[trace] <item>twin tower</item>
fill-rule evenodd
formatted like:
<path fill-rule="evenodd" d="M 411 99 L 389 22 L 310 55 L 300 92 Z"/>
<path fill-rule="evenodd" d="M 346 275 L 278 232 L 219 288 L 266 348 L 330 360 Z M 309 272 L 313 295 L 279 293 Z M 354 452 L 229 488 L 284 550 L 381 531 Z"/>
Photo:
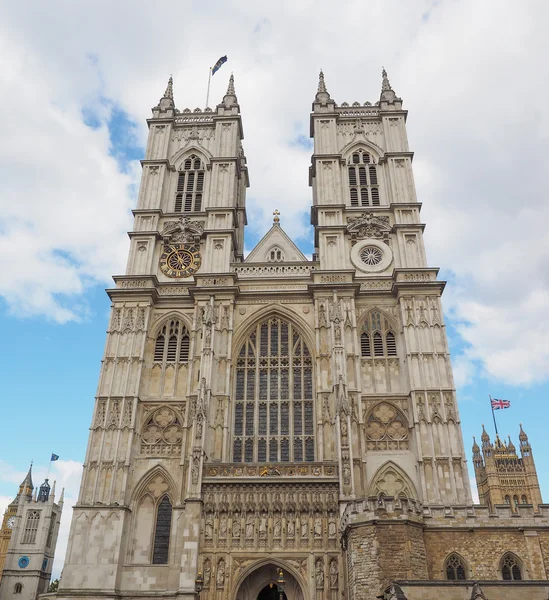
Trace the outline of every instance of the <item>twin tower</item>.
<path fill-rule="evenodd" d="M 285 233 L 277 210 L 271 228 L 248 256 L 243 256 L 248 172 L 243 144 L 243 127 L 232 75 L 223 101 L 214 109 L 176 110 L 172 80 L 152 113 L 126 273 L 114 278 L 116 286 L 108 291 L 112 309 L 79 498 L 74 513 L 58 599 L 143 598 L 222 600 L 312 599 L 441 598 L 452 587 L 452 598 L 498 598 L 511 580 L 515 595 L 527 581 L 529 598 L 541 600 L 549 565 L 549 509 L 527 491 L 518 503 L 473 506 L 440 298 L 445 285 L 426 261 L 421 222 L 406 131 L 406 114 L 384 71 L 379 102 L 335 104 L 321 74 L 309 121 L 314 145 L 309 177 L 313 192 L 314 255 L 309 261 Z"/>

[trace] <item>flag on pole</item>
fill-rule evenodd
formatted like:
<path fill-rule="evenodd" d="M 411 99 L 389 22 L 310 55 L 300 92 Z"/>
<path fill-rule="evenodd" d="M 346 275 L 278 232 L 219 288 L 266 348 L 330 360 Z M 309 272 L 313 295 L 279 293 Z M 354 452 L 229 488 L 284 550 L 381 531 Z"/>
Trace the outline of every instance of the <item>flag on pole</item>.
<path fill-rule="evenodd" d="M 57 455 L 53 453 L 52 452 L 50 462 L 55 461 L 57 461 L 59 459 L 59 455 Z"/>
<path fill-rule="evenodd" d="M 227 56 L 226 55 L 219 58 L 219 59 L 212 68 L 211 70 L 211 74 L 214 75 L 227 60 Z"/>
<path fill-rule="evenodd" d="M 509 408 L 511 404 L 509 400 L 497 399 L 492 399 L 491 397 L 491 404 L 492 410 L 497 410 L 502 409 Z"/>

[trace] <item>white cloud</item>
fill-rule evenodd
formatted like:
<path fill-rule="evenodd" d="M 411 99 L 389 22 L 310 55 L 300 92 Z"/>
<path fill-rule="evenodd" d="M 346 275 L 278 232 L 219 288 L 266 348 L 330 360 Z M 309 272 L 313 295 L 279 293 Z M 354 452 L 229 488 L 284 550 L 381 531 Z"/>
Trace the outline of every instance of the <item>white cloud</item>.
<path fill-rule="evenodd" d="M 55 499 L 59 501 L 62 490 L 64 489 L 64 503 L 54 562 L 52 569 L 52 580 L 59 577 L 64 563 L 72 514 L 72 507 L 77 501 L 82 473 L 82 464 L 76 461 L 60 460 L 53 462 L 49 472 L 44 467 L 33 467 L 32 478 L 36 490 L 47 476 L 51 485 L 56 481 Z M 3 489 L 13 488 L 13 496 L 0 496 L 0 519 L 8 505 L 15 497 L 20 483 L 24 478 L 27 472 L 19 471 L 5 461 L 0 461 L 0 484 Z"/>
<path fill-rule="evenodd" d="M 393 86 L 409 111 L 410 146 L 416 152 L 415 171 L 419 200 L 423 202 L 429 263 L 452 269 L 456 276 L 444 299 L 468 348 L 456 363 L 458 379 L 463 383 L 472 377 L 470 360 L 480 365 L 482 374 L 510 383 L 526 384 L 545 379 L 549 361 L 547 297 L 549 290 L 549 238 L 545 231 L 549 213 L 545 190 L 545 162 L 549 147 L 549 120 L 544 106 L 549 86 L 545 73 L 549 44 L 544 27 L 549 15 L 549 4 L 536 0 L 523 5 L 507 0 L 403 3 L 348 1 L 344 10 L 334 11 L 331 2 L 281 2 L 269 9 L 261 2 L 213 2 L 206 10 L 191 2 L 167 2 L 163 10 L 173 18 L 151 19 L 147 2 L 132 3 L 132 8 L 99 0 L 90 12 L 77 3 L 51 5 L 39 15 L 25 3 L 11 3 L 0 25 L 0 107 L 5 115 L 0 167 L 2 186 L 0 193 L 0 292 L 15 315 L 46 315 L 61 322 L 85 315 L 84 291 L 90 282 L 108 282 L 111 274 L 123 272 L 131 198 L 128 186 L 136 181 L 136 172 L 122 173 L 109 152 L 107 97 L 136 120 L 138 141 L 144 145 L 149 108 L 158 101 L 170 72 L 174 74 L 176 103 L 180 109 L 204 105 L 207 70 L 220 55 L 228 53 L 229 61 L 212 80 L 210 106 L 220 100 L 232 69 L 243 114 L 246 150 L 252 186 L 248 193 L 249 233 L 261 234 L 270 226 L 273 207 L 282 211 L 282 224 L 292 237 L 311 237 L 307 226 L 311 195 L 307 180 L 311 151 L 295 143 L 298 136 L 308 135 L 308 116 L 316 88 L 318 68 L 323 67 L 328 88 L 337 103 L 378 99 L 381 65 L 386 65 Z M 97 114 L 99 127 L 92 129 L 83 122 L 82 110 Z"/>

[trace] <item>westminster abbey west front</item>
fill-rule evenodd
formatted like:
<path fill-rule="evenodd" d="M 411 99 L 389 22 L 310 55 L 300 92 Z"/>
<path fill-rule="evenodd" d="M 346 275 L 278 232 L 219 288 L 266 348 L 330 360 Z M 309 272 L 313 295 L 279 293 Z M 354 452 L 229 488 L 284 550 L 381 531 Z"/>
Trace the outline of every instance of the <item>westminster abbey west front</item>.
<path fill-rule="evenodd" d="M 57 597 L 64 599 L 279 600 L 422 599 L 546 600 L 549 592 L 549 506 L 543 506 L 534 478 L 522 487 L 520 469 L 534 461 L 526 436 L 512 464 L 500 443 L 484 442 L 475 459 L 486 499 L 499 474 L 503 488 L 513 479 L 518 501 L 473 505 L 440 298 L 445 285 L 427 263 L 406 130 L 406 113 L 383 71 L 380 101 L 374 104 L 334 103 L 321 74 L 310 117 L 314 149 L 310 171 L 315 252 L 309 261 L 283 230 L 283 216 L 275 211 L 273 225 L 251 253 L 244 257 L 245 196 L 249 181 L 243 145 L 243 125 L 232 76 L 222 102 L 214 109 L 176 110 L 171 80 L 152 117 L 126 274 L 114 278 L 116 286 L 108 291 L 112 309 L 79 498 L 74 510 L 66 561 Z"/>

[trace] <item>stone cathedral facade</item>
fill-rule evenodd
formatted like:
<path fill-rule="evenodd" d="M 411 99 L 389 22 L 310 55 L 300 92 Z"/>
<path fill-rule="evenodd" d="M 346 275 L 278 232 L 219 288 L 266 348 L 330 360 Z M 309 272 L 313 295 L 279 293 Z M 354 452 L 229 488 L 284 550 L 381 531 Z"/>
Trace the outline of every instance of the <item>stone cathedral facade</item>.
<path fill-rule="evenodd" d="M 315 253 L 309 261 L 286 234 L 277 210 L 270 230 L 247 257 L 243 256 L 248 172 L 243 144 L 243 125 L 232 76 L 222 102 L 214 109 L 176 110 L 171 82 L 149 121 L 149 135 L 126 272 L 109 292 L 112 310 L 80 492 L 74 515 L 58 598 L 194 598 L 197 575 L 203 580 L 201 600 L 266 600 L 279 597 L 276 582 L 282 570 L 287 600 L 323 600 L 391 598 L 518 598 L 527 589 L 530 599 L 546 599 L 549 558 L 549 508 L 526 501 L 517 506 L 473 506 L 440 298 L 445 285 L 426 261 L 419 204 L 415 191 L 404 109 L 384 73 L 379 103 L 335 104 L 321 74 L 310 120 L 314 149 L 310 171 Z"/>

